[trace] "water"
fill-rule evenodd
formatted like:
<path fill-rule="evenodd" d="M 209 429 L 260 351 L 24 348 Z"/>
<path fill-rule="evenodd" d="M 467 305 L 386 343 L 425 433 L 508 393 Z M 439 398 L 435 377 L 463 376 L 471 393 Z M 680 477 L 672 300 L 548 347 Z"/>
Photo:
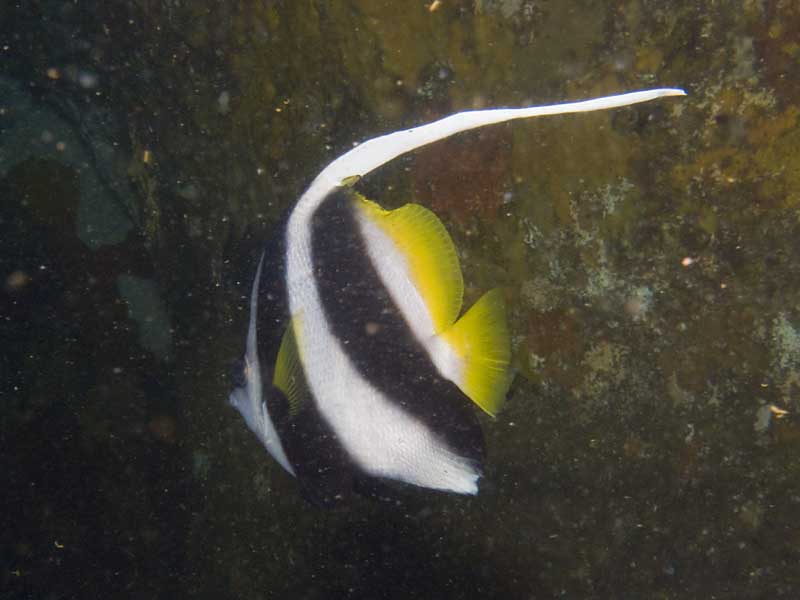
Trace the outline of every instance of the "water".
<path fill-rule="evenodd" d="M 2 368 L 2 587 L 9 598 L 129 597 L 356 598 L 580 597 L 729 598 L 796 597 L 798 588 L 800 493 L 800 321 L 798 127 L 796 55 L 800 9 L 786 3 L 592 2 L 444 2 L 438 3 L 163 3 L 5 4 L 0 8 L 0 245 Z M 258 251 L 277 219 L 325 164 L 357 141 L 467 108 L 545 103 L 656 86 L 682 86 L 688 98 L 601 114 L 557 117 L 466 134 L 397 161 L 360 184 L 365 194 L 389 207 L 414 199 L 444 220 L 461 254 L 468 303 L 497 284 L 507 291 L 518 376 L 503 414 L 484 423 L 490 458 L 482 491 L 475 499 L 407 490 L 390 503 L 361 499 L 330 512 L 309 506 L 228 405 L 229 365 L 243 350 L 247 297 Z"/>

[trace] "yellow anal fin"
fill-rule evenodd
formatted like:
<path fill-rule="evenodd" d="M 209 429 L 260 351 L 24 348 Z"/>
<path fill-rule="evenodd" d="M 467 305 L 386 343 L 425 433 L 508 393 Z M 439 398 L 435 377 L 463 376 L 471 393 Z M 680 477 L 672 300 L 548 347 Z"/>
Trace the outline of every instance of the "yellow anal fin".
<path fill-rule="evenodd" d="M 284 393 L 288 401 L 290 417 L 297 415 L 307 394 L 307 387 L 297 345 L 295 329 L 299 326 L 299 319 L 293 319 L 288 325 L 281 342 L 276 361 L 273 378 L 273 385 Z"/>
<path fill-rule="evenodd" d="M 463 279 L 455 247 L 445 227 L 433 212 L 417 204 L 407 204 L 395 210 L 387 210 L 357 194 L 356 202 L 365 215 L 380 227 L 406 259 L 412 281 L 428 309 L 436 334 L 443 332 L 452 325 L 461 310 L 463 293 Z"/>
<path fill-rule="evenodd" d="M 441 335 L 462 362 L 463 367 L 461 382 L 456 382 L 464 393 L 489 415 L 495 416 L 502 407 L 512 379 L 510 364 L 511 357 L 510 338 L 506 317 L 505 303 L 500 289 L 494 289 L 484 295 L 450 328 Z"/>

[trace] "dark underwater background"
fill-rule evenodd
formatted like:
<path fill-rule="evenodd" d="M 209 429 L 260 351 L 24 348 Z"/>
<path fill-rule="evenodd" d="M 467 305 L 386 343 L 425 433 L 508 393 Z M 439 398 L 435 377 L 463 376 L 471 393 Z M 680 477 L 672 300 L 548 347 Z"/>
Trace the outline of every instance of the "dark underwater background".
<path fill-rule="evenodd" d="M 70 598 L 795 598 L 800 596 L 800 17 L 800 3 L 784 0 L 622 0 L 329 1 L 5 0 L 0 9 L 0 598 Z M 504 412 L 484 424 L 490 458 L 481 493 L 474 499 L 407 489 L 389 503 L 364 498 L 327 512 L 309 505 L 228 404 L 231 364 L 243 351 L 249 289 L 260 249 L 275 223 L 322 167 L 356 142 L 464 109 L 550 103 L 665 85 L 685 88 L 689 95 L 603 113 L 545 118 L 471 132 L 402 158 L 362 182 L 360 190 L 389 208 L 412 200 L 431 208 L 445 222 L 460 252 L 468 304 L 495 285 L 506 293 L 517 375 Z"/>

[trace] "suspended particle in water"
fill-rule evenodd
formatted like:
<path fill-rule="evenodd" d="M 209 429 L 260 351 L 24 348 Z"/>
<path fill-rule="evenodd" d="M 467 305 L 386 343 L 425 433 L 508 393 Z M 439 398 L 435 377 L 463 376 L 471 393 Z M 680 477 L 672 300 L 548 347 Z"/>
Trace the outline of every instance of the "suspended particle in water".
<path fill-rule="evenodd" d="M 25 272 L 21 270 L 15 270 L 6 279 L 4 287 L 9 292 L 18 292 L 27 286 L 31 280 L 30 276 Z"/>
<path fill-rule="evenodd" d="M 87 71 L 80 71 L 78 74 L 78 84 L 85 89 L 92 89 L 98 86 L 98 76 L 94 73 Z"/>

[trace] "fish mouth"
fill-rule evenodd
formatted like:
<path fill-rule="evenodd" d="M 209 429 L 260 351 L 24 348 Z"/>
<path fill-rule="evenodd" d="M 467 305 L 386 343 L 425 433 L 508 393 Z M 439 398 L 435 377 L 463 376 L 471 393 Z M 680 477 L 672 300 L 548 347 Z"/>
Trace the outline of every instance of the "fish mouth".
<path fill-rule="evenodd" d="M 245 387 L 236 387 L 228 396 L 228 401 L 231 406 L 235 408 L 241 412 L 247 404 L 248 399 L 247 395 L 247 391 Z"/>
<path fill-rule="evenodd" d="M 232 361 L 229 367 L 229 376 L 233 384 L 234 388 L 228 396 L 228 401 L 231 406 L 240 410 L 246 405 L 247 399 L 247 383 L 246 363 L 243 356 Z"/>

